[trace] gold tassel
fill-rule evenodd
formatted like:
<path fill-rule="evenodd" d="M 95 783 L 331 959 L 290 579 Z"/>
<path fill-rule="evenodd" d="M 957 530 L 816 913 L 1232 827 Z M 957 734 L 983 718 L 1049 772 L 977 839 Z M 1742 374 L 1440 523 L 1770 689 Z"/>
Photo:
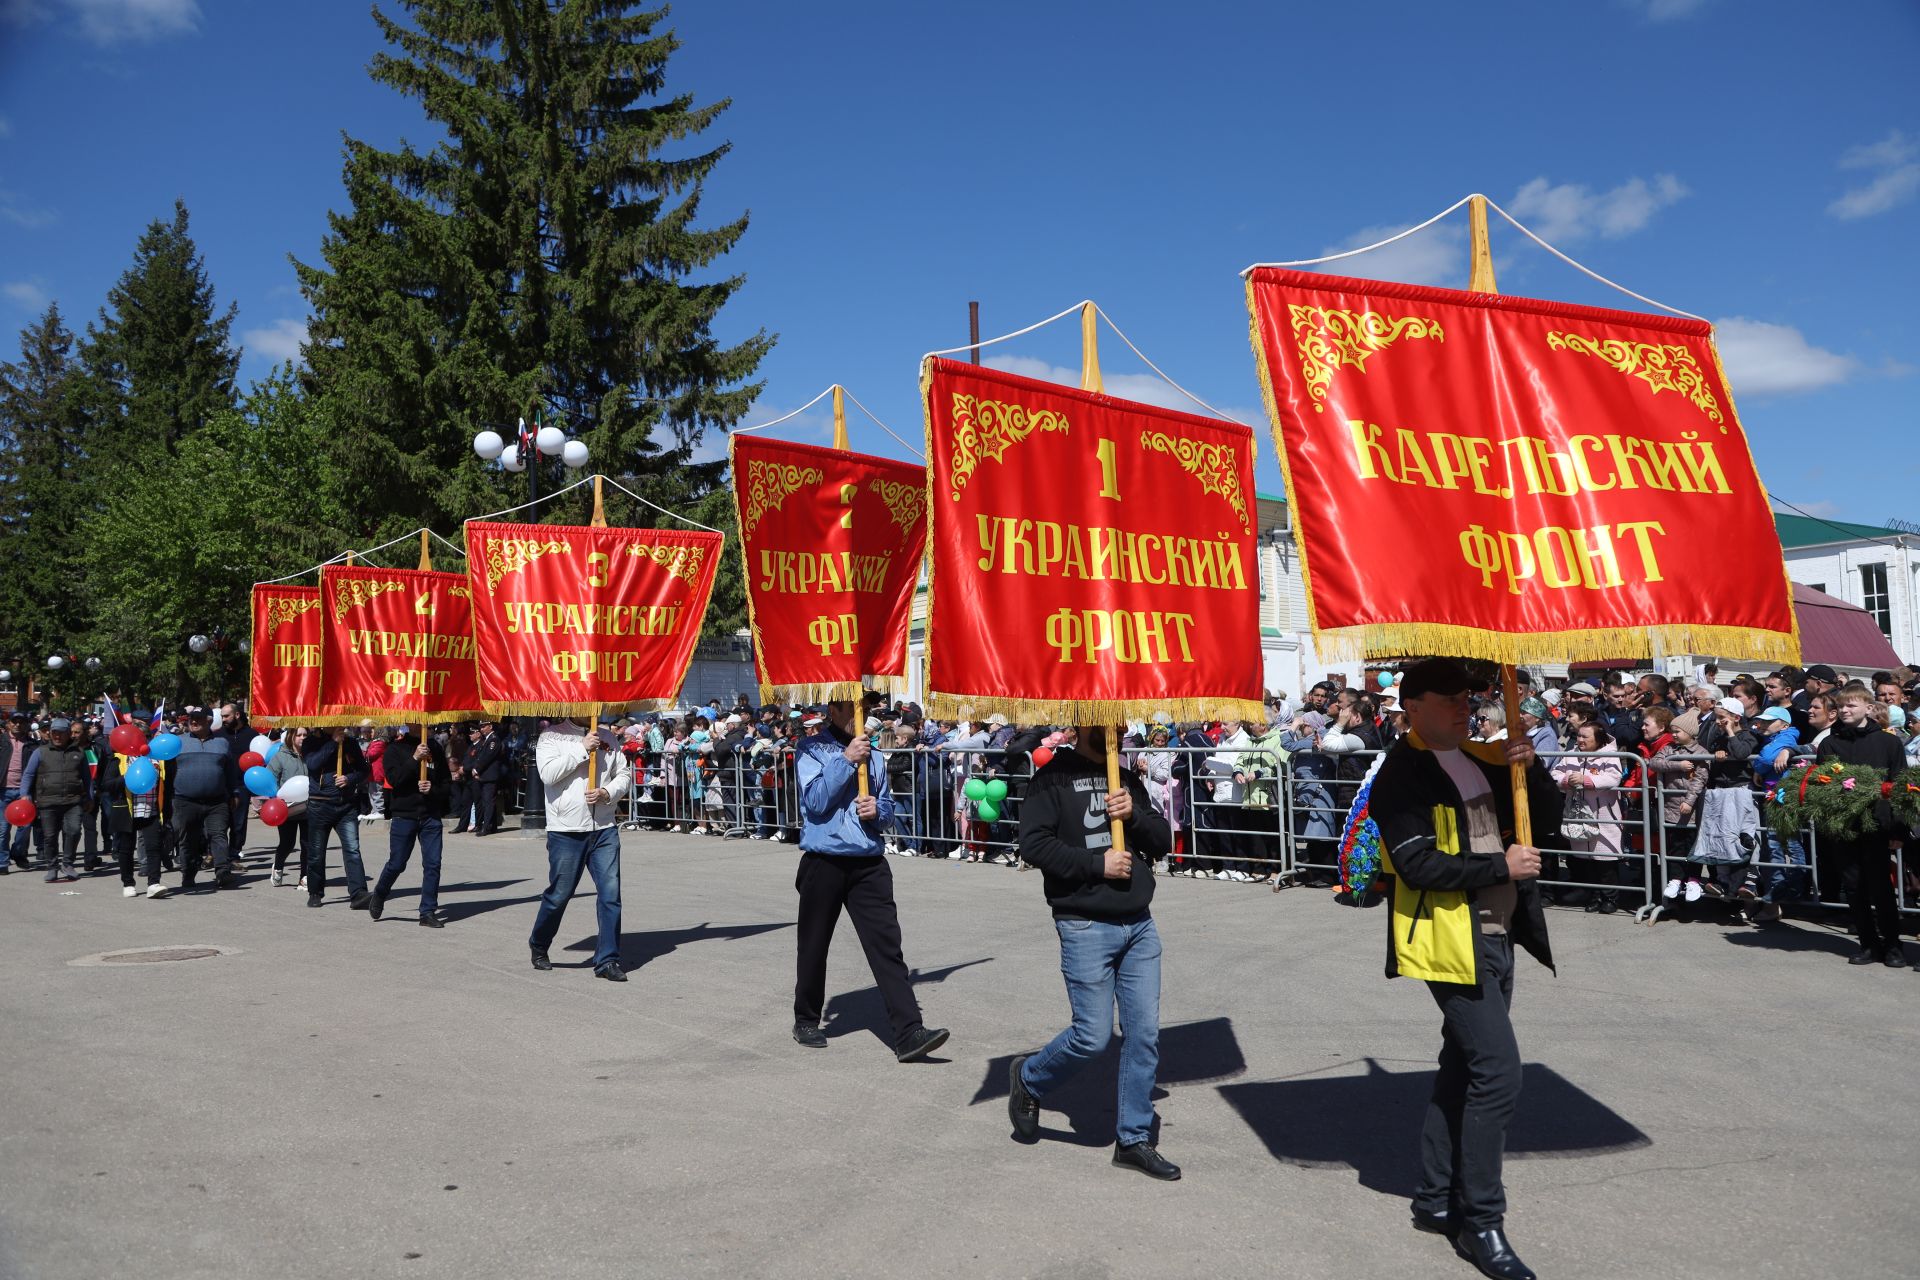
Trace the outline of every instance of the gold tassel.
<path fill-rule="evenodd" d="M 1478 659 L 1510 665 L 1648 658 L 1656 645 L 1667 654 L 1707 654 L 1734 660 L 1779 663 L 1798 662 L 1798 634 L 1760 631 L 1742 627 L 1678 623 L 1645 628 L 1610 628 L 1515 635 L 1452 623 L 1402 622 L 1313 631 L 1316 652 L 1327 661 L 1358 661 L 1370 658 L 1402 658 L 1435 654 Z"/>
<path fill-rule="evenodd" d="M 1218 720 L 1265 720 L 1266 710 L 1262 701 L 1221 697 L 1203 698 L 1108 700 L 1058 700 L 1019 698 L 1000 695 L 972 695 L 937 693 L 927 694 L 927 711 L 936 718 L 977 721 L 996 712 L 1022 724 L 1103 725 L 1150 719 L 1159 714 L 1179 723 Z"/>

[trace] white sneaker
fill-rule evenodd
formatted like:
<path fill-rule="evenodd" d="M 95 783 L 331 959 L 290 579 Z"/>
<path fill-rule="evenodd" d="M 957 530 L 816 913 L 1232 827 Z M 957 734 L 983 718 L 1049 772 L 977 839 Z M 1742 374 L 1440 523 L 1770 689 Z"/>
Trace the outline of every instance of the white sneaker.
<path fill-rule="evenodd" d="M 1682 892 L 1683 885 L 1681 879 L 1675 878 L 1669 880 L 1664 887 L 1662 897 L 1669 899 L 1678 898 Z"/>
<path fill-rule="evenodd" d="M 135 886 L 129 885 L 123 887 L 123 898 L 132 898 L 139 896 L 139 891 Z"/>
<path fill-rule="evenodd" d="M 962 860 L 965 856 L 962 850 L 956 848 L 948 852 L 947 857 L 950 860 Z"/>
<path fill-rule="evenodd" d="M 162 898 L 169 895 L 170 891 L 165 885 L 155 883 L 148 886 L 145 896 L 150 899 Z"/>
<path fill-rule="evenodd" d="M 762 838 L 758 832 L 748 832 L 748 838 L 752 840 L 759 840 Z"/>
<path fill-rule="evenodd" d="M 1699 880 L 1688 880 L 1685 886 L 1685 900 L 1690 903 L 1700 901 L 1705 894 Z"/>
<path fill-rule="evenodd" d="M 307 889 L 307 882 L 306 878 L 303 874 L 298 883 L 298 888 L 302 890 Z"/>
<path fill-rule="evenodd" d="M 275 887 L 281 887 L 284 883 L 284 872 L 281 870 L 273 870 L 270 875 L 270 884 Z"/>

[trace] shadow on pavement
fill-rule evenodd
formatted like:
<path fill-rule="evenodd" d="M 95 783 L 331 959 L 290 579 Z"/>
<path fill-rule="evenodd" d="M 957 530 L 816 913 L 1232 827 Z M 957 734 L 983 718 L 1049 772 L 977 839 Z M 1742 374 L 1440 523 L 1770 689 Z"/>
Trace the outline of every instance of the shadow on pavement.
<path fill-rule="evenodd" d="M 1795 952 L 1818 952 L 1843 957 L 1850 956 L 1860 949 L 1857 941 L 1849 935 L 1829 932 L 1824 929 L 1789 928 L 1766 927 L 1744 932 L 1730 932 L 1723 936 L 1727 942 L 1739 947 Z"/>
<path fill-rule="evenodd" d="M 1042 1103 L 1040 1137 L 1087 1146 L 1112 1145 L 1117 1121 L 1117 1076 L 1121 1037 L 1116 1036 L 1102 1053 L 1087 1062 L 1069 1081 Z M 1230 1019 L 1221 1017 L 1162 1027 L 1156 1086 L 1183 1086 L 1221 1082 L 1245 1074 L 1246 1063 Z M 990 1060 L 980 1086 L 968 1105 L 1007 1098 L 1010 1066 L 1015 1055 L 1006 1055 Z M 1045 1126 L 1050 1113 L 1064 1114 L 1068 1127 L 1066 1131 Z M 1166 1088 L 1156 1087 L 1152 1095 L 1155 1101 L 1168 1096 Z"/>
<path fill-rule="evenodd" d="M 1277 1161 L 1303 1168 L 1353 1167 L 1361 1185 L 1394 1197 L 1411 1197 L 1417 1186 L 1420 1132 L 1435 1073 L 1432 1069 L 1393 1070 L 1368 1057 L 1366 1075 L 1316 1076 L 1222 1086 L 1219 1092 L 1264 1143 Z M 1508 1158 L 1577 1158 L 1651 1146 L 1651 1138 L 1623 1117 L 1545 1065 L 1526 1063 L 1519 1109 L 1508 1131 Z"/>
<path fill-rule="evenodd" d="M 823 1012 L 823 1033 L 831 1039 L 867 1030 L 891 1050 L 893 1041 L 884 1001 L 876 985 L 829 997 Z M 992 956 L 931 970 L 909 969 L 909 981 L 914 986 L 940 983 L 960 970 L 991 962 Z M 929 1017 L 928 1025 L 942 1025 L 939 1017 Z M 927 1058 L 928 1062 L 947 1061 L 943 1059 Z"/>
<path fill-rule="evenodd" d="M 630 973 L 686 944 L 711 940 L 737 940 L 794 927 L 793 921 L 767 923 L 714 926 L 709 922 L 690 928 L 647 931 L 623 934 L 620 941 L 620 964 Z M 594 952 L 597 938 L 591 935 L 565 948 L 569 952 Z M 590 894 L 583 906 L 590 916 L 593 908 Z"/>

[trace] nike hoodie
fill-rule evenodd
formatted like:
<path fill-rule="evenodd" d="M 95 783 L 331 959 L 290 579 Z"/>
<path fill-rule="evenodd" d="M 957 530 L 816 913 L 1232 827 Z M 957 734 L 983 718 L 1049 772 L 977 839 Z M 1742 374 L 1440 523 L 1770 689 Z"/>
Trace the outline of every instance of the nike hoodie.
<path fill-rule="evenodd" d="M 1140 777 L 1133 769 L 1122 769 L 1122 781 L 1133 800 L 1133 816 L 1124 826 L 1126 846 L 1133 856 L 1131 877 L 1125 881 L 1104 877 L 1105 856 L 1112 843 L 1106 808 L 1107 788 L 1106 767 L 1075 750 L 1063 748 L 1031 779 L 1019 814 L 1019 853 L 1025 861 L 1043 871 L 1043 891 L 1055 916 L 1117 922 L 1134 919 L 1148 910 L 1156 886 L 1150 859 L 1165 857 L 1171 846 L 1171 831 L 1166 821 L 1154 810 Z"/>

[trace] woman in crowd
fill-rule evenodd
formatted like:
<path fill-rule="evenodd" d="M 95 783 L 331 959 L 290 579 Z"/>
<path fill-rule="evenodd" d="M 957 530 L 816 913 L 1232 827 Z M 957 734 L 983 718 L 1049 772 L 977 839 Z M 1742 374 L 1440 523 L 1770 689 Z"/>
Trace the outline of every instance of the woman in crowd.
<path fill-rule="evenodd" d="M 1255 879 L 1247 869 L 1248 844 L 1244 837 L 1245 757 L 1254 744 L 1242 721 L 1228 721 L 1223 724 L 1218 750 L 1205 761 L 1211 787 L 1212 804 L 1201 806 L 1199 827 L 1207 834 L 1215 879 L 1241 881 Z"/>
<path fill-rule="evenodd" d="M 1749 725 L 1745 697 L 1730 697 L 1723 700 L 1709 721 L 1703 723 L 1700 745 L 1702 752 L 1712 758 L 1701 802 L 1699 829 L 1690 856 L 1690 873 L 1681 888 L 1686 902 L 1697 902 L 1703 897 L 1727 897 L 1730 883 L 1737 883 L 1759 843 L 1760 819 L 1755 797 L 1749 785 L 1749 764 L 1759 744 Z M 1753 694 L 1758 685 L 1742 678 Z"/>
<path fill-rule="evenodd" d="M 1176 756 L 1170 745 L 1171 735 L 1168 725 L 1156 723 L 1149 728 L 1146 747 L 1134 754 L 1134 767 L 1141 777 L 1154 810 L 1168 822 L 1174 851 L 1180 850 L 1181 831 L 1182 787 L 1176 771 Z M 1173 861 L 1168 858 L 1169 874 L 1173 874 Z"/>
<path fill-rule="evenodd" d="M 1614 752 L 1617 745 L 1595 722 L 1582 725 L 1574 744 L 1575 754 L 1562 757 L 1551 764 L 1550 773 L 1567 798 L 1561 829 L 1571 849 L 1580 856 L 1570 860 L 1573 877 L 1593 887 L 1585 903 L 1586 911 L 1610 914 L 1618 909 L 1618 885 L 1623 836 L 1618 789 L 1625 773 L 1622 760 Z"/>
<path fill-rule="evenodd" d="M 1695 837 L 1692 822 L 1708 777 L 1704 763 L 1683 758 L 1698 752 L 1698 743 L 1666 707 L 1653 707 L 1642 712 L 1643 739 L 1638 748 L 1658 807 L 1659 826 L 1654 830 L 1655 852 L 1667 882 L 1664 898 L 1675 898 L 1682 892 L 1682 874 Z"/>

